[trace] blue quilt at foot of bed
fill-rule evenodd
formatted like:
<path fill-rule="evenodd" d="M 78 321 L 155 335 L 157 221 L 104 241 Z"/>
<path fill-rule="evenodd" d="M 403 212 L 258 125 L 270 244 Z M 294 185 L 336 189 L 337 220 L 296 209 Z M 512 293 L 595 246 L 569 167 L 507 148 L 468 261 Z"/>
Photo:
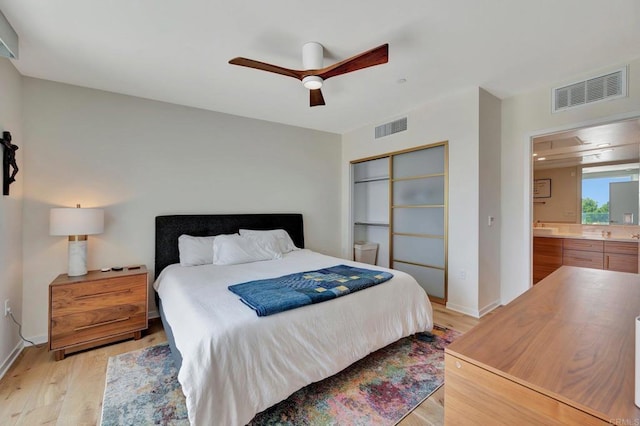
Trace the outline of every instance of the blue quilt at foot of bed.
<path fill-rule="evenodd" d="M 337 298 L 387 281 L 393 277 L 391 273 L 380 271 L 357 268 L 345 265 L 339 265 L 318 270 L 292 274 L 276 278 L 252 281 L 229 286 L 228 289 L 239 296 L 241 301 L 256 311 L 258 316 L 265 316 L 292 309 Z"/>

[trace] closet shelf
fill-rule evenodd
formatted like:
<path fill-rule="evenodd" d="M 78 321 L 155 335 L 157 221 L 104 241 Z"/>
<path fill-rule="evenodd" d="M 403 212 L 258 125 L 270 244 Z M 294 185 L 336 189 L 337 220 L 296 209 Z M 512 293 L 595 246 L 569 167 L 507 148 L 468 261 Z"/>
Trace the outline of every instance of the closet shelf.
<path fill-rule="evenodd" d="M 389 223 L 379 222 L 355 222 L 354 225 L 365 226 L 374 226 L 385 227 L 389 227 Z"/>

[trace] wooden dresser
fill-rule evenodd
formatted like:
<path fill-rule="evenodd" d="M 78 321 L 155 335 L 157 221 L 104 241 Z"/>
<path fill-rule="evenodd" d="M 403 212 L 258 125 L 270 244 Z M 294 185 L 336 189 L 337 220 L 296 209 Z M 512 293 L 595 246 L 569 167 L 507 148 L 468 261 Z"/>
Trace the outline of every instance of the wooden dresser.
<path fill-rule="evenodd" d="M 143 330 L 148 327 L 148 285 L 146 268 L 142 266 L 135 269 L 125 269 L 121 271 L 89 271 L 87 275 L 72 277 L 62 273 L 49 285 L 49 351 L 55 351 L 56 360 L 62 360 L 66 353 L 77 351 L 133 337 L 139 339 Z"/>
<path fill-rule="evenodd" d="M 499 311 L 459 338 L 445 349 L 445 421 L 446 425 L 527 424 L 553 425 L 566 424 L 587 425 L 611 423 L 616 424 L 634 424 L 640 417 L 640 410 L 634 403 L 635 339 L 635 319 L 640 313 L 640 275 L 586 268 L 563 266 Z"/>

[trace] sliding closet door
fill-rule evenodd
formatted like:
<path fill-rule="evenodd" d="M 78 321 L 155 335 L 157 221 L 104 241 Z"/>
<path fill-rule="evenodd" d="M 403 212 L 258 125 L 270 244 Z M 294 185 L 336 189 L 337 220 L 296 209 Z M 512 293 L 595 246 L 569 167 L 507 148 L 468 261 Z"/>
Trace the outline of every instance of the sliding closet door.
<path fill-rule="evenodd" d="M 447 144 L 443 143 L 437 145 L 392 156 L 392 268 L 407 272 L 414 277 L 434 301 L 445 302 L 447 295 L 446 257 L 447 179 Z"/>

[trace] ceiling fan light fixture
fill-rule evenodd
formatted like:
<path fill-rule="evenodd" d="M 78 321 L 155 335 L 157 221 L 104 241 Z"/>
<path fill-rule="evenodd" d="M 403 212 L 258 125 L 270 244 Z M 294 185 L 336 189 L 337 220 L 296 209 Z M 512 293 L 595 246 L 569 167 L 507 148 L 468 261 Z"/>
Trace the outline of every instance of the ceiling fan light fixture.
<path fill-rule="evenodd" d="M 320 89 L 321 88 L 323 84 L 323 80 L 321 77 L 317 76 L 307 76 L 302 79 L 302 83 L 305 88 L 312 90 Z"/>

